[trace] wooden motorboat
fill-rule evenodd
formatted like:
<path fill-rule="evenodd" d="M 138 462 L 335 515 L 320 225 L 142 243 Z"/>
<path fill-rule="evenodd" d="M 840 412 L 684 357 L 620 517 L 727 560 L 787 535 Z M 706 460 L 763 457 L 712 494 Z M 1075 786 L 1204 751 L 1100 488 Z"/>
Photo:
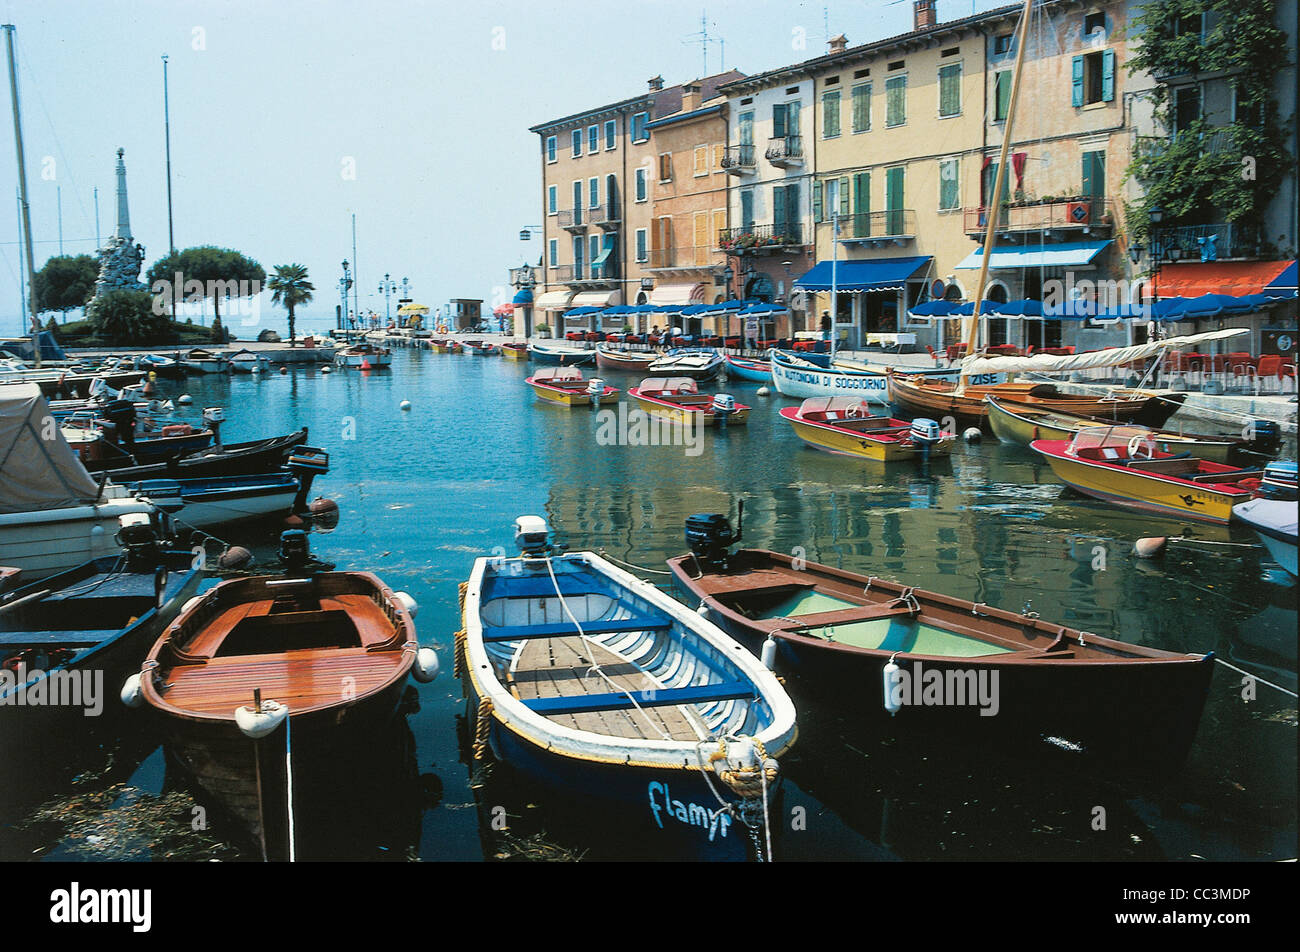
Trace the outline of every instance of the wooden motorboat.
<path fill-rule="evenodd" d="M 460 344 L 450 339 L 442 338 L 431 338 L 429 342 L 429 348 L 433 353 L 448 354 L 460 351 Z"/>
<path fill-rule="evenodd" d="M 328 454 L 316 465 L 299 467 L 292 464 L 282 471 L 262 474 L 179 479 L 150 479 L 123 484 L 128 492 L 148 500 L 171 515 L 181 525 L 188 528 L 206 529 L 225 524 L 274 517 L 282 517 L 306 510 L 307 498 L 315 475 L 328 470 Z"/>
<path fill-rule="evenodd" d="M 722 355 L 713 349 L 689 348 L 678 348 L 668 351 L 659 357 L 647 368 L 648 372 L 656 376 L 687 377 L 700 381 L 712 380 L 718 376 L 723 366 Z"/>
<path fill-rule="evenodd" d="M 248 577 L 225 581 L 189 604 L 156 642 L 134 680 L 122 690 L 128 699 L 138 690 L 139 699 L 161 717 L 166 754 L 259 840 L 268 856 L 281 856 L 285 847 L 286 782 L 285 751 L 290 748 L 294 772 L 328 758 L 339 746 L 364 737 L 393 718 L 419 650 L 408 599 L 394 592 L 372 573 L 326 572 L 298 578 Z"/>
<path fill-rule="evenodd" d="M 887 368 L 849 367 L 831 364 L 829 355 L 795 353 L 773 350 L 771 359 L 772 381 L 778 392 L 785 396 L 799 398 L 856 396 L 877 403 L 889 403 Z M 922 372 L 926 379 L 957 379 L 958 371 L 942 369 Z M 1001 378 L 992 375 L 990 382 Z"/>
<path fill-rule="evenodd" d="M 519 361 L 526 361 L 530 358 L 527 343 L 503 343 L 501 346 L 501 355 L 508 360 Z"/>
<path fill-rule="evenodd" d="M 557 794 L 588 819 L 609 817 L 623 836 L 652 841 L 658 854 L 711 859 L 751 859 L 754 845 L 770 858 L 768 838 L 763 835 L 764 800 L 771 802 L 780 778 L 775 760 L 788 752 L 796 737 L 795 710 L 778 681 L 756 659 L 718 629 L 656 588 L 589 552 L 553 555 L 547 545 L 545 521 L 523 516 L 515 523 L 521 558 L 479 558 L 462 592 L 463 626 L 458 664 L 466 688 L 477 760 L 490 753 Z"/>
<path fill-rule="evenodd" d="M 1144 390 L 1116 389 L 1101 397 L 1063 392 L 1055 384 L 1018 381 L 992 384 L 970 384 L 960 394 L 955 381 L 891 373 L 888 377 L 888 395 L 894 406 L 909 416 L 917 415 L 941 420 L 950 417 L 960 426 L 988 427 L 988 406 L 984 399 L 989 396 L 1034 406 L 1040 409 L 1107 418 L 1121 423 L 1134 423 L 1153 428 L 1161 428 L 1186 399 L 1185 393 L 1157 393 Z"/>
<path fill-rule="evenodd" d="M 688 377 L 663 378 L 656 377 L 643 379 L 638 387 L 629 389 L 628 393 L 643 411 L 676 424 L 692 426 L 732 426 L 746 423 L 751 408 L 737 402 L 731 395 L 699 393 L 696 379 Z"/>
<path fill-rule="evenodd" d="M 567 407 L 582 406 L 597 406 L 617 404 L 621 390 L 605 384 L 600 378 L 586 379 L 578 367 L 547 367 L 539 369 L 525 381 L 534 391 L 537 397 L 547 402 Z"/>
<path fill-rule="evenodd" d="M 92 473 L 111 472 L 115 480 L 124 482 L 158 478 L 193 478 L 267 473 L 277 470 L 301 447 L 304 451 L 321 452 L 316 448 L 305 447 L 309 429 L 305 427 L 296 432 L 266 439 L 213 446 L 198 452 L 176 457 L 163 461 L 144 464 L 136 463 L 133 457 L 125 454 L 86 461 L 86 466 Z"/>
<path fill-rule="evenodd" d="M 1149 430 L 1124 426 L 1082 428 L 1071 440 L 1034 440 L 1029 446 L 1045 458 L 1056 476 L 1078 492 L 1131 509 L 1226 526 L 1236 504 L 1249 500 L 1261 484 L 1263 469 L 1245 469 L 1200 459 L 1187 454 L 1173 454 L 1159 450 Z"/>
<path fill-rule="evenodd" d="M 639 372 L 647 370 L 650 366 L 660 355 L 656 353 L 636 352 L 614 349 L 604 344 L 598 344 L 596 350 L 596 361 L 598 366 L 603 369 L 621 370 Z"/>
<path fill-rule="evenodd" d="M 528 345 L 532 359 L 541 363 L 562 366 L 571 366 L 584 364 L 595 359 L 595 351 L 580 349 L 553 344 L 543 344 L 534 342 Z"/>
<path fill-rule="evenodd" d="M 335 352 L 334 359 L 336 366 L 345 368 L 374 369 L 390 367 L 392 362 L 392 353 L 388 348 L 376 345 L 367 341 L 363 341 Z"/>
<path fill-rule="evenodd" d="M 1234 507 L 1232 517 L 1250 527 L 1257 535 L 1274 560 L 1291 576 L 1297 576 L 1297 515 L 1297 466 L 1295 461 L 1281 461 L 1267 464 L 1257 497 Z"/>
<path fill-rule="evenodd" d="M 797 407 L 783 407 L 780 416 L 790 423 L 801 440 L 814 448 L 837 454 L 859 457 L 881 462 L 891 462 L 949 454 L 956 439 L 956 434 L 941 431 L 935 422 L 919 418 L 910 422 L 873 414 L 866 401 L 854 397 L 808 398 Z"/>
<path fill-rule="evenodd" d="M 985 397 L 988 408 L 988 422 L 993 432 L 1001 441 L 1027 447 L 1036 439 L 1069 440 L 1083 427 L 1114 425 L 1116 421 L 1102 418 L 1045 409 L 1031 404 L 1023 404 L 989 395 Z M 1202 435 L 1153 430 L 1150 435 L 1159 451 L 1172 454 L 1186 453 L 1198 458 L 1221 463 L 1237 462 L 1246 457 L 1258 459 L 1275 454 L 1280 442 L 1278 425 L 1270 421 L 1258 421 L 1249 438 L 1224 435 Z"/>
<path fill-rule="evenodd" d="M 479 340 L 468 340 L 461 343 L 467 353 L 474 356 L 489 356 L 498 354 L 500 351 L 496 344 Z"/>
<path fill-rule="evenodd" d="M 728 376 L 750 381 L 771 384 L 773 381 L 771 360 L 761 360 L 737 357 L 729 354 L 723 354 L 723 360 Z"/>
<path fill-rule="evenodd" d="M 741 539 L 723 514 L 699 514 L 686 521 L 691 553 L 667 561 L 675 581 L 700 611 L 749 648 L 771 659 L 777 671 L 793 675 L 820 704 L 844 704 L 857 719 L 890 712 L 901 725 L 948 732 L 966 728 L 976 743 L 991 739 L 1049 743 L 1142 765 L 1176 766 L 1183 760 L 1195 734 L 1213 671 L 1213 654 L 1183 654 L 1117 641 L 1040 618 L 1027 607 L 1019 613 L 757 549 L 730 550 Z"/>

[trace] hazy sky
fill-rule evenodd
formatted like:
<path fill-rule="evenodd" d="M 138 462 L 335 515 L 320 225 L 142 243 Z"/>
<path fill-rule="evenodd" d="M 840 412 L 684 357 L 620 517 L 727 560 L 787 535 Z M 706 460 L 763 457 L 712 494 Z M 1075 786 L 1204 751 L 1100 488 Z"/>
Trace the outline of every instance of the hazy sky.
<path fill-rule="evenodd" d="M 539 142 L 527 126 L 646 90 L 646 79 L 661 73 L 669 85 L 700 75 L 705 68 L 698 36 L 703 15 L 710 35 L 725 42 L 725 64 L 750 74 L 820 55 L 830 34 L 847 33 L 850 45 L 909 31 L 912 0 L 417 3 L 417 0 L 0 0 L 4 21 L 14 23 L 36 266 L 59 252 L 58 188 L 61 198 L 64 254 L 91 252 L 96 247 L 93 190 L 98 185 L 101 239 L 115 224 L 115 149 L 125 148 L 133 232 L 146 249 L 146 266 L 168 251 L 161 54 L 168 54 L 175 240 L 178 248 L 202 243 L 231 247 L 257 259 L 269 272 L 275 264 L 305 263 L 317 288 L 316 301 L 306 309 L 306 324 L 333 323 L 341 260 L 352 260 L 351 214 L 357 221 L 360 305 L 384 312 L 377 287 L 384 273 L 411 279 L 416 300 L 436 306 L 456 296 L 500 302 L 507 271 L 527 257 L 536 262 L 542 242 L 517 237 L 522 226 L 541 223 Z M 17 172 L 10 125 L 0 135 L 0 180 L 7 184 L 8 212 L 0 211 L 0 334 L 19 332 Z M 1006 5 L 1005 0 L 938 0 L 940 20 Z M 708 47 L 708 72 L 720 71 L 724 50 L 715 42 Z M 283 314 L 263 306 L 263 319 L 283 331 Z"/>

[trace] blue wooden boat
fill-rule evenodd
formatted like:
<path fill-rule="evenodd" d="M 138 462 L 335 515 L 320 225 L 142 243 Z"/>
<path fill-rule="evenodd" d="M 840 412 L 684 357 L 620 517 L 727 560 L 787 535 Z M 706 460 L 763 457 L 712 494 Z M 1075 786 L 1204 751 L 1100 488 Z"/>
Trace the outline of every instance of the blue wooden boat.
<path fill-rule="evenodd" d="M 595 356 L 595 350 L 590 351 L 550 344 L 534 343 L 529 343 L 529 350 L 533 359 L 540 363 L 562 366 L 576 366 L 594 360 Z"/>
<path fill-rule="evenodd" d="M 772 369 L 770 361 L 736 357 L 725 353 L 723 358 L 727 374 L 731 377 L 739 379 L 768 384 L 772 383 Z"/>
<path fill-rule="evenodd" d="M 179 378 L 186 376 L 186 369 L 180 361 L 173 358 L 158 354 L 145 354 L 137 357 L 135 361 L 137 369 L 155 373 L 158 377 Z"/>
<path fill-rule="evenodd" d="M 627 838 L 652 842 L 666 854 L 696 859 L 771 858 L 770 842 L 779 778 L 775 759 L 790 749 L 796 736 L 795 711 L 779 682 L 757 659 L 716 627 L 654 587 L 591 553 L 551 554 L 544 519 L 522 516 L 515 525 L 522 556 L 478 559 L 463 593 L 464 631 L 459 638 L 457 662 L 470 700 L 475 760 L 491 754 L 544 785 L 588 818 L 608 820 Z"/>

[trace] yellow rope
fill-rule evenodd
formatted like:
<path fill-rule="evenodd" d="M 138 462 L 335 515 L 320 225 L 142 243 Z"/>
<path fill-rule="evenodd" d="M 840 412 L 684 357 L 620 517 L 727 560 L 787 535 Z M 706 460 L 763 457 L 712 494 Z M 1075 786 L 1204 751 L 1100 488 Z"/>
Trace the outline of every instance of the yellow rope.
<path fill-rule="evenodd" d="M 484 696 L 480 702 L 478 709 L 474 743 L 473 746 L 474 760 L 482 760 L 486 754 L 490 729 L 492 706 L 491 700 Z"/>
<path fill-rule="evenodd" d="M 463 627 L 454 634 L 453 663 L 453 677 L 458 679 L 462 677 L 465 670 L 466 662 L 465 658 L 467 638 L 467 632 Z"/>

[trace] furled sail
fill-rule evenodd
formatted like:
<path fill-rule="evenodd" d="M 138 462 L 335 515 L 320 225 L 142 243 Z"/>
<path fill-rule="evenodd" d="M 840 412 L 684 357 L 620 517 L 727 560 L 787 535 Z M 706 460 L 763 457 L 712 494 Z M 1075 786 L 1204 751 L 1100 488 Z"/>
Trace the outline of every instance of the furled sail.
<path fill-rule="evenodd" d="M 1149 357 L 1169 348 L 1181 348 L 1205 342 L 1239 336 L 1251 332 L 1246 328 L 1232 328 L 1211 332 L 1170 338 L 1133 346 L 1107 349 L 1072 355 L 1053 356 L 1044 354 L 1026 357 L 987 357 L 976 354 L 963 358 L 961 372 L 964 376 L 997 372 L 1018 373 L 1032 372 L 1059 373 L 1119 365 Z"/>

